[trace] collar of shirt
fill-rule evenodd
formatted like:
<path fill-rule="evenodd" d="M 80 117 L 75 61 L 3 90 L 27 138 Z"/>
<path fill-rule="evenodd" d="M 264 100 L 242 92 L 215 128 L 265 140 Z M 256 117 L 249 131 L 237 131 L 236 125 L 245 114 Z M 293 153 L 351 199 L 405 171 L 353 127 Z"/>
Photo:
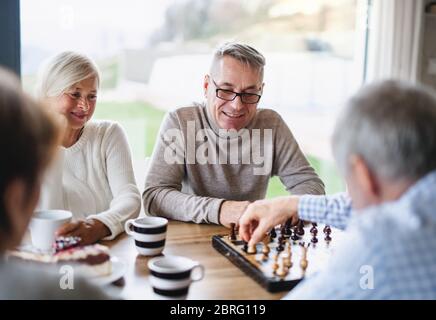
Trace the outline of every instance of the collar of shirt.
<path fill-rule="evenodd" d="M 352 220 L 349 224 L 366 224 L 370 225 L 376 223 L 380 223 L 380 219 L 387 219 L 401 223 L 407 224 L 412 227 L 417 229 L 425 225 L 432 224 L 436 224 L 436 216 L 433 211 L 436 205 L 436 199 L 435 195 L 436 185 L 436 170 L 429 173 L 414 184 L 398 199 L 394 201 L 386 202 L 380 205 L 370 207 L 360 210 L 354 212 Z"/>

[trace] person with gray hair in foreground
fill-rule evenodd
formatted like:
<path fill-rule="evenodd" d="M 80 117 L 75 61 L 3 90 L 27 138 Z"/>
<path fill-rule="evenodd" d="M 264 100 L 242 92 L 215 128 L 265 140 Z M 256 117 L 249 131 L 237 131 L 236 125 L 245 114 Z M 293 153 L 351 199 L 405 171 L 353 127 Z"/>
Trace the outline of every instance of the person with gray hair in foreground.
<path fill-rule="evenodd" d="M 286 298 L 291 299 L 436 299 L 436 199 L 435 195 L 436 185 L 436 98 L 432 92 L 425 88 L 391 80 L 371 85 L 363 89 L 351 99 L 336 126 L 333 137 L 333 153 L 348 186 L 348 194 L 344 193 L 330 196 L 293 196 L 255 202 L 249 205 L 240 220 L 240 236 L 251 245 L 259 242 L 270 228 L 289 219 L 295 221 L 299 219 L 327 224 L 347 230 L 346 239 L 337 249 L 324 270 L 300 283 Z"/>

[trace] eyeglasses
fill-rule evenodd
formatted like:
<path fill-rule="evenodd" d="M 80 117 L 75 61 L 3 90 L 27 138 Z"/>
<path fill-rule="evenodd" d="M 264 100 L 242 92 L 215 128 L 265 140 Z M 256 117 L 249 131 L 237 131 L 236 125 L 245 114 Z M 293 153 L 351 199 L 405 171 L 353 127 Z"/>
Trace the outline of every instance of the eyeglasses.
<path fill-rule="evenodd" d="M 243 92 L 239 93 L 229 90 L 219 88 L 215 81 L 212 79 L 213 82 L 216 88 L 216 97 L 226 101 L 233 101 L 236 97 L 240 96 L 241 100 L 242 103 L 249 104 L 254 104 L 258 103 L 261 97 L 262 96 L 257 94 L 251 93 L 247 93 Z"/>

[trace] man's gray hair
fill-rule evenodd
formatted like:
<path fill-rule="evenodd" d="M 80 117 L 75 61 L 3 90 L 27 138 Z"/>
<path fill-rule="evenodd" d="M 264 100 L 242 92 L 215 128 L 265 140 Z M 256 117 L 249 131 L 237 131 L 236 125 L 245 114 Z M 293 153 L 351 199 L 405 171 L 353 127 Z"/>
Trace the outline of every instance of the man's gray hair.
<path fill-rule="evenodd" d="M 211 68 L 211 72 L 218 61 L 222 59 L 225 56 L 229 56 L 251 67 L 251 68 L 260 72 L 261 79 L 263 79 L 263 74 L 265 63 L 265 57 L 258 51 L 252 47 L 248 45 L 234 42 L 226 42 L 216 49 L 214 54 Z"/>
<path fill-rule="evenodd" d="M 349 101 L 342 116 L 336 125 L 333 136 L 333 153 L 340 168 L 345 174 L 348 168 L 349 158 L 353 154 L 362 157 L 370 169 L 378 176 L 391 180 L 402 179 L 418 179 L 436 168 L 436 98 L 431 89 L 392 80 L 388 80 L 365 87 Z"/>

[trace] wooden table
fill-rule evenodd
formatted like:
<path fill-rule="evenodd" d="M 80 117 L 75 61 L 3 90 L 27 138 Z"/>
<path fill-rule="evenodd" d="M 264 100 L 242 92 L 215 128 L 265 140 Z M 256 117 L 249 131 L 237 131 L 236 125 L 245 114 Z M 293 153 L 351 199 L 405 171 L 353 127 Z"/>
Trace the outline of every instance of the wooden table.
<path fill-rule="evenodd" d="M 167 236 L 164 254 L 185 256 L 201 263 L 205 268 L 205 277 L 200 281 L 193 283 L 190 288 L 188 299 L 281 299 L 287 292 L 271 294 L 264 289 L 230 262 L 227 258 L 220 254 L 212 247 L 211 239 L 214 234 L 228 234 L 229 230 L 221 226 L 170 221 L 168 227 Z M 124 234 L 112 241 L 101 242 L 111 248 L 111 254 L 119 258 L 127 264 L 127 271 L 122 281 L 121 294 L 124 299 L 153 299 L 153 293 L 148 279 L 149 273 L 147 263 L 150 258 L 138 255 L 132 238 Z"/>

